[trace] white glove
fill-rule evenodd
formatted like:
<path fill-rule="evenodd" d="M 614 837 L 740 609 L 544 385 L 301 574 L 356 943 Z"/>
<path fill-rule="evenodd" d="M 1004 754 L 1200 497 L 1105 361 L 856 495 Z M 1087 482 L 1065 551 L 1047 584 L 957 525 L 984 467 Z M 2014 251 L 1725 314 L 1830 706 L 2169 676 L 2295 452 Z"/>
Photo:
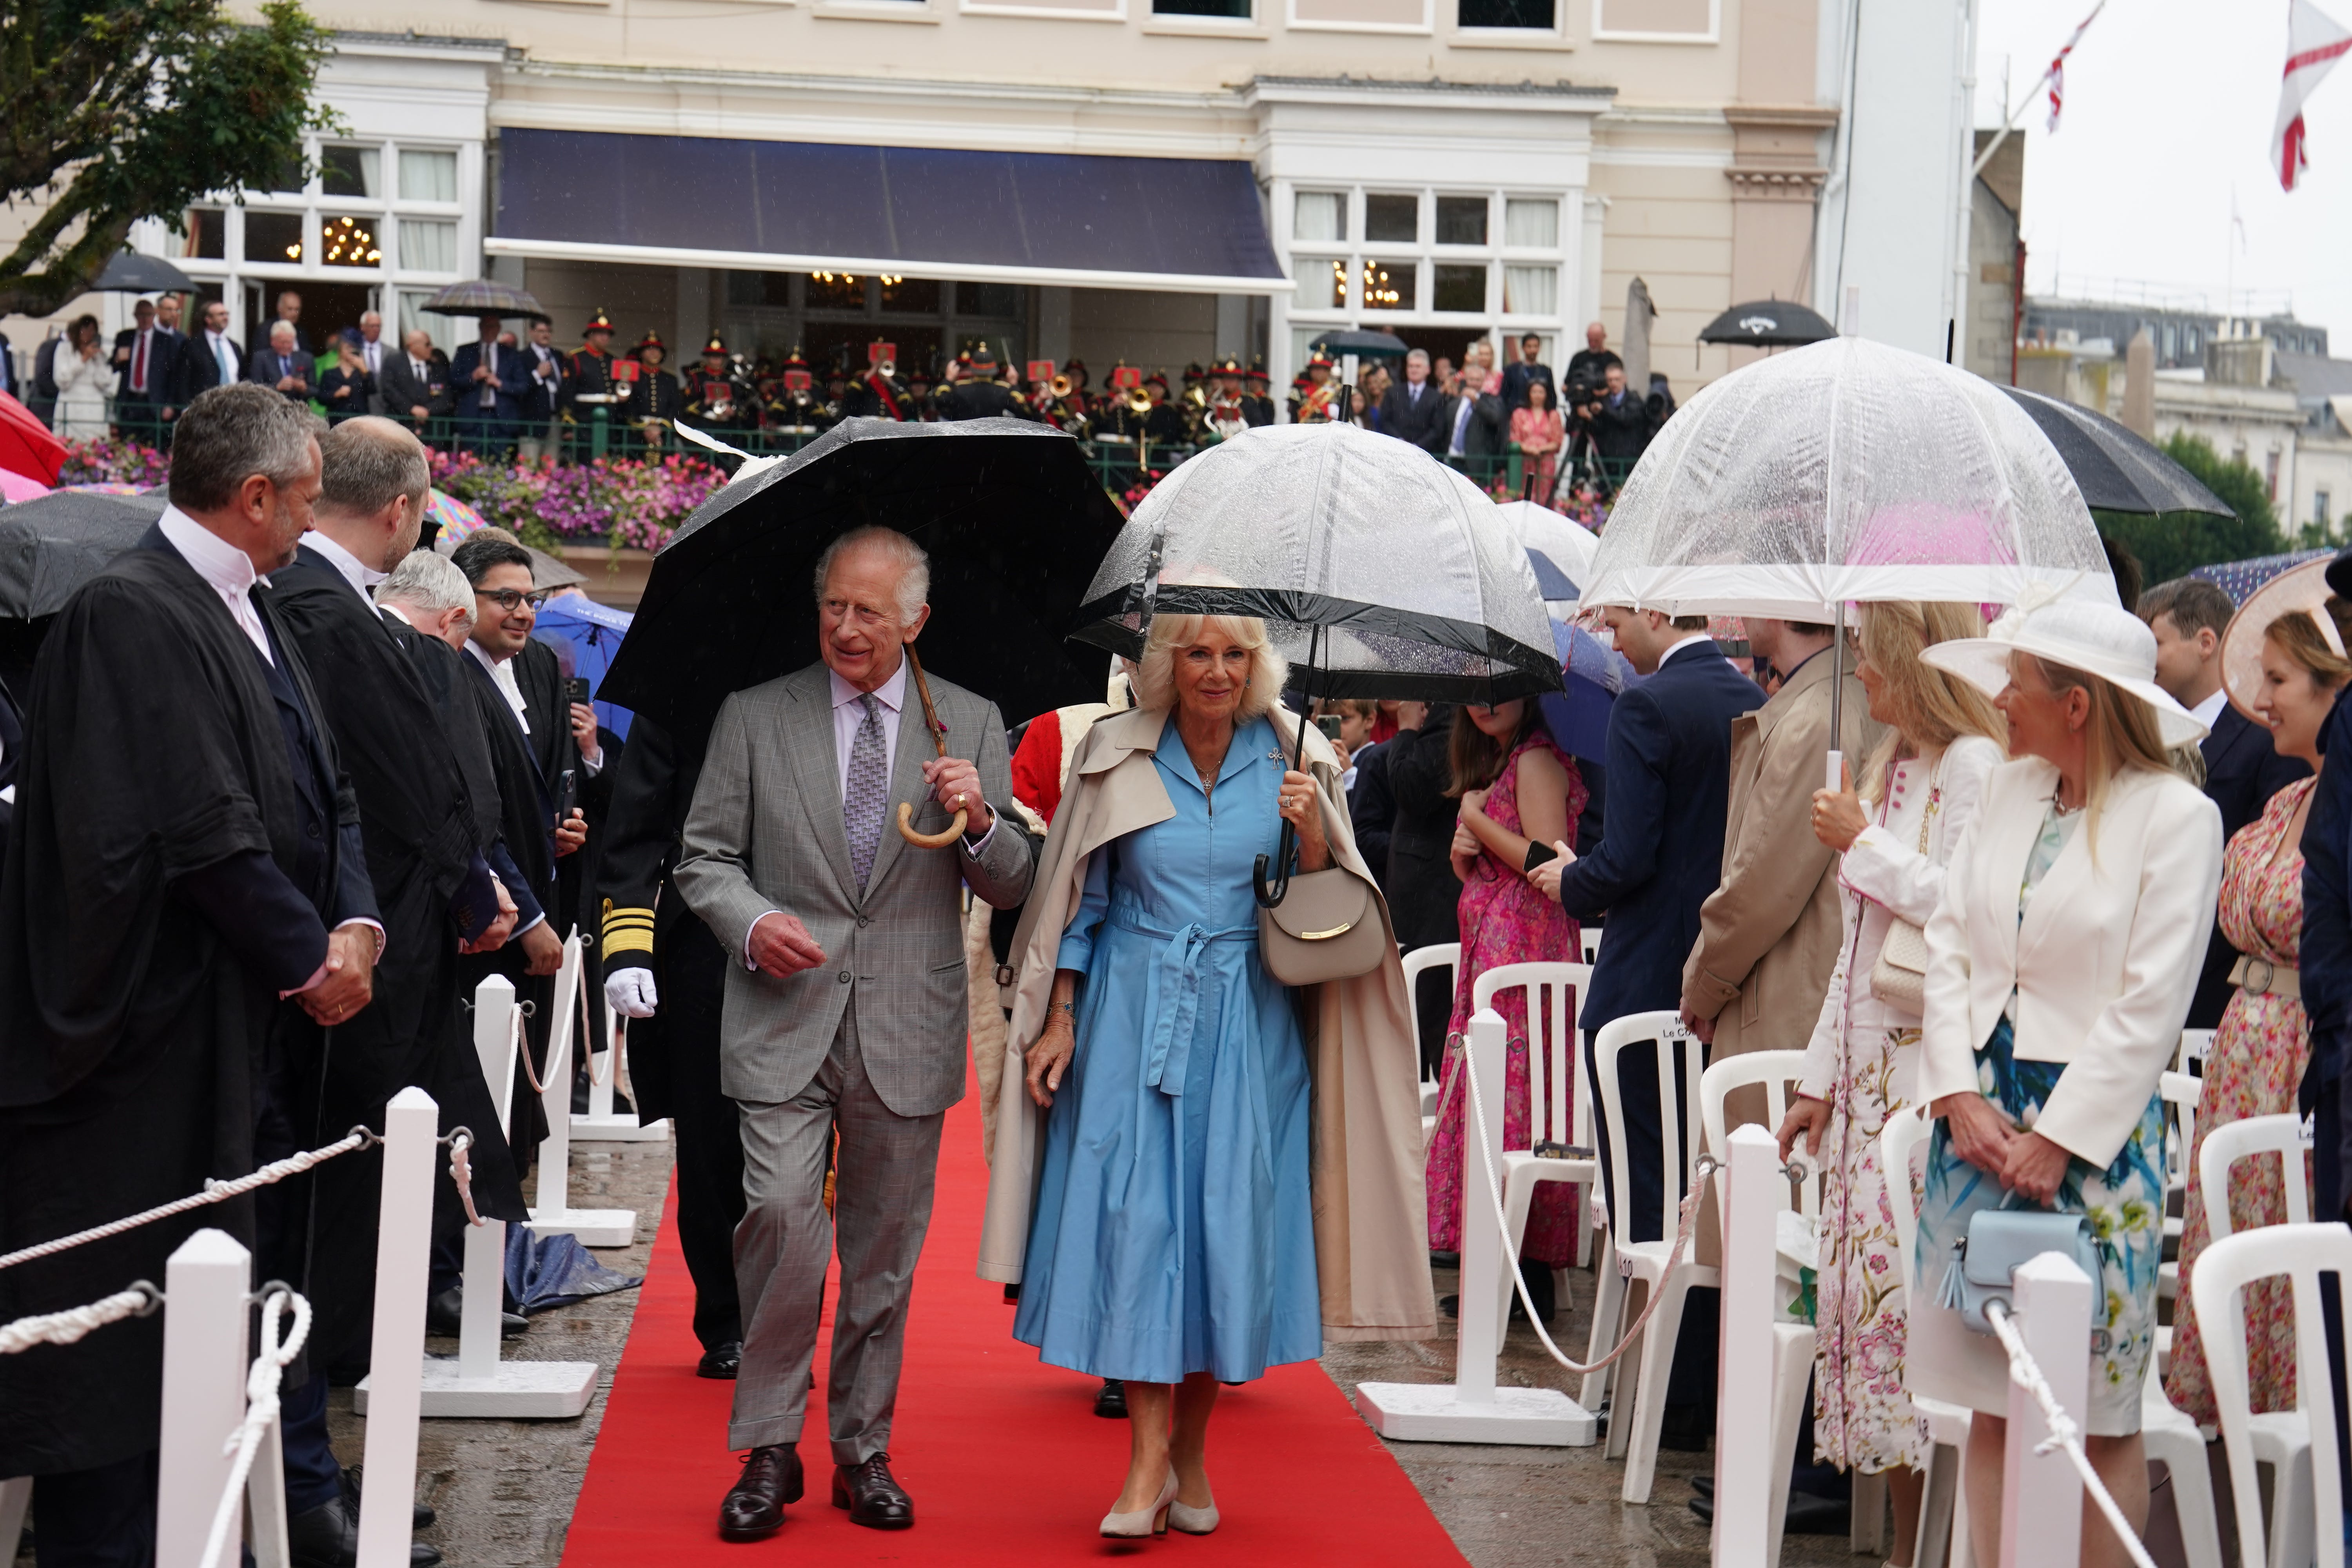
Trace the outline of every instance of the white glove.
<path fill-rule="evenodd" d="M 620 1015 L 634 1019 L 644 1019 L 655 1015 L 658 1003 L 656 983 L 649 969 L 632 965 L 609 973 L 604 979 L 604 992 L 607 1002 Z"/>

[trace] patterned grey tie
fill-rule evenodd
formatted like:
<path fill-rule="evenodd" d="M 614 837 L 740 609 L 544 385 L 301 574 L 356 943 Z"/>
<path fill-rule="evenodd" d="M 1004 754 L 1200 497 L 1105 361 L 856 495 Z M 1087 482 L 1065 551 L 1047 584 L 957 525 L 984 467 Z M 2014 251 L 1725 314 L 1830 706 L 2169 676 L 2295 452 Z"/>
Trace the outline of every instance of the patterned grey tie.
<path fill-rule="evenodd" d="M 853 739 L 843 805 L 845 826 L 853 871 L 862 892 L 877 853 L 888 791 L 886 747 L 878 701 L 869 693 L 859 697 L 865 715 Z"/>

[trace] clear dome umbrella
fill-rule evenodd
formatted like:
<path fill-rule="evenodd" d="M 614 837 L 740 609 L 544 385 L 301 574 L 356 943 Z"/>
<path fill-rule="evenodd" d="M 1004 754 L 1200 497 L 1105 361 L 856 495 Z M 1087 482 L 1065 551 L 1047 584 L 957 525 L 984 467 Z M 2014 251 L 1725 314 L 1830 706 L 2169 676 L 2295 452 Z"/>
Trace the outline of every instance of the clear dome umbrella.
<path fill-rule="evenodd" d="M 1668 420 L 1627 479 L 1605 527 L 1582 601 L 1683 614 L 1741 614 L 1844 626 L 1848 602 L 1909 600 L 2014 605 L 2072 597 L 2119 602 L 2094 521 L 2060 455 L 2029 416 L 1991 383 L 1923 356 L 1849 336 L 1755 362 L 1707 386 Z M 1832 681 L 1832 736 L 1839 733 L 1843 679 Z M 1839 754 L 1830 753 L 1828 787 L 1840 787 Z M 1832 645 L 1842 665 L 1843 634 Z"/>
<path fill-rule="evenodd" d="M 1857 338 L 1838 338 L 1759 361 L 1711 384 L 1669 419 L 1629 477 L 1611 513 L 1582 601 L 1687 614 L 1741 614 L 1830 623 L 1845 602 L 1920 600 L 2010 605 L 2064 596 L 2117 602 L 2095 525 L 2059 454 L 2032 419 L 1991 383 L 1926 357 Z"/>
<path fill-rule="evenodd" d="M 1561 689 L 1563 674 L 1540 592 L 1523 548 L 1476 487 L 1417 447 L 1341 422 L 1256 427 L 1190 458 L 1158 485 L 1129 517 L 1093 577 L 1073 637 L 1138 659 L 1155 614 L 1207 614 L 1258 616 L 1309 696 L 1494 703 Z M 1278 903 L 1285 879 L 1260 878 L 1260 900 Z M 1288 827 L 1276 864 L 1288 864 Z"/>

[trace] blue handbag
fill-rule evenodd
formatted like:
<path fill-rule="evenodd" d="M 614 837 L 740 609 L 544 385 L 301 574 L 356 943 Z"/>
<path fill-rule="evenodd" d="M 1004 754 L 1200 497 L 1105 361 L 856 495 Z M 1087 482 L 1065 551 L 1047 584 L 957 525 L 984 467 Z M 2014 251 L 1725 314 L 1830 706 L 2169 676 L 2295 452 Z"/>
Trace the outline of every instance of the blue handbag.
<path fill-rule="evenodd" d="M 2046 1252 L 2068 1254 L 2093 1283 L 2093 1327 L 2103 1330 L 2107 1322 L 2106 1291 L 2102 1287 L 2102 1264 L 2087 1215 L 2009 1206 L 2016 1194 L 2011 1194 L 1998 1209 L 1979 1211 L 1970 1217 L 1967 1236 L 1955 1239 L 1941 1289 L 1940 1305 L 1958 1313 L 1971 1330 L 1990 1335 L 1993 1331 L 1985 1310 L 1995 1300 L 2012 1311 L 2013 1272 L 2022 1264 Z"/>

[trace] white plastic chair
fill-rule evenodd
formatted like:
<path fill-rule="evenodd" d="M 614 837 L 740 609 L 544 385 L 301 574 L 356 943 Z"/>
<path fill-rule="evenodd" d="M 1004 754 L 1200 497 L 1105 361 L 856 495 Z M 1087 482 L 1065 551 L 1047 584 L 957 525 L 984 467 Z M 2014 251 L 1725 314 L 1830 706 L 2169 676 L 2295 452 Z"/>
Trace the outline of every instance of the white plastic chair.
<path fill-rule="evenodd" d="M 2337 1563 L 2343 1529 L 2343 1500 L 2339 1487 L 2336 1406 L 2321 1310 L 2319 1279 L 2324 1272 L 2352 1279 L 2352 1231 L 2343 1224 L 2271 1226 L 2215 1239 L 2200 1256 L 2190 1281 L 2232 1480 L 2241 1564 L 2294 1568 L 2321 1561 Z M 2297 1350 L 2297 1409 L 2252 1415 L 2243 1310 L 2246 1285 L 2280 1275 L 2292 1282 Z M 2257 1464 L 2273 1464 L 2272 1524 L 2266 1541 Z"/>
<path fill-rule="evenodd" d="M 1426 945 L 1404 952 L 1402 962 L 1409 1010 L 1418 1022 L 1418 980 L 1423 972 L 1439 967 L 1452 974 L 1458 969 L 1461 950 L 1459 942 Z M 1433 1128 L 1440 1090 L 1440 1079 L 1423 1077 L 1420 1084 L 1421 1111 L 1424 1131 L 1424 1145 Z M 1440 1052 L 1441 1075 L 1444 1053 Z M 1449 984 L 1449 995 L 1456 987 Z"/>
<path fill-rule="evenodd" d="M 1948 1531 L 1950 1568 L 1973 1568 L 1964 1480 L 1966 1450 L 1974 1414 L 1969 1408 L 1916 1394 L 1911 1395 L 1913 1408 L 1925 1424 L 1931 1447 L 1954 1451 L 1948 1475 L 1931 1451 L 1926 1469 L 1928 1483 L 1921 1505 L 1918 1544 L 1913 1563 L 1932 1568 L 1929 1548 Z M 1915 1153 L 1925 1146 L 1932 1129 L 1917 1110 L 1907 1108 L 1887 1116 L 1879 1137 L 1882 1175 L 1897 1236 L 1906 1313 L 1911 1302 L 1921 1299 L 1916 1267 L 1916 1206 L 1911 1178 Z"/>
<path fill-rule="evenodd" d="M 2195 1076 L 2191 1063 L 2200 1063 L 2208 1054 L 2214 1030 L 2186 1028 L 2182 1031 L 2173 1070 Z"/>
<path fill-rule="evenodd" d="M 1653 1482 L 1665 1391 L 1688 1289 L 1719 1285 L 1718 1271 L 1685 1258 L 1670 1271 L 1667 1266 L 1679 1226 L 1680 1196 L 1689 1188 L 1699 1144 L 1698 1087 L 1704 1068 L 1703 1047 L 1671 1010 L 1631 1014 L 1601 1026 L 1592 1043 L 1594 1081 L 1601 1101 L 1614 1180 L 1609 1185 L 1610 1244 L 1598 1278 L 1589 1362 L 1607 1352 L 1622 1333 L 1631 1281 L 1642 1281 L 1659 1303 L 1625 1361 L 1636 1363 L 1633 1405 L 1628 1412 L 1622 1384 L 1606 1372 L 1586 1375 L 1582 1405 L 1592 1410 L 1613 1381 L 1619 1393 L 1609 1425 L 1606 1455 L 1627 1460 L 1622 1496 L 1626 1502 L 1647 1503 Z M 1661 1240 L 1633 1242 L 1634 1215 L 1618 1058 L 1627 1047 L 1657 1044 L 1661 1142 L 1661 1202 L 1656 1219 Z M 1681 1062 L 1688 1099 L 1676 1085 L 1675 1062 Z"/>
<path fill-rule="evenodd" d="M 1592 924 L 1579 924 L 1580 944 L 1582 963 L 1589 965 L 1595 963 L 1604 928 L 1601 926 Z"/>
<path fill-rule="evenodd" d="M 2163 1163 L 2167 1185 L 2167 1212 L 2163 1221 L 2164 1234 L 2176 1251 L 2185 1225 L 2182 1216 L 2170 1212 L 2174 1194 L 2184 1194 L 2193 1173 L 2189 1169 L 2195 1142 L 2196 1110 L 2201 1092 L 2201 1079 L 2186 1072 L 2168 1070 L 2160 1075 L 2159 1094 L 2166 1106 L 2167 1128 Z M 2179 1268 L 2176 1261 L 2159 1262 L 2158 1294 L 2163 1299 L 2177 1299 Z M 2168 1367 L 2172 1331 L 2168 1324 L 2159 1330 L 2158 1376 Z"/>
<path fill-rule="evenodd" d="M 1523 1241 L 1535 1185 L 1541 1181 L 1573 1182 L 1591 1191 L 1600 1179 L 1597 1157 L 1591 1152 L 1591 1111 L 1577 1014 L 1591 986 L 1591 970 L 1585 964 L 1540 962 L 1496 966 L 1478 975 L 1473 984 L 1473 1012 L 1491 1006 L 1496 994 L 1512 990 L 1524 991 L 1527 1003 L 1531 1143 L 1526 1151 L 1506 1147 L 1502 1155 L 1504 1205 L 1514 1247 Z M 1581 1268 L 1589 1262 L 1590 1205 L 1580 1203 L 1576 1226 L 1575 1264 Z M 1585 1139 L 1581 1152 L 1538 1154 L 1535 1149 L 1548 1142 L 1576 1150 L 1578 1133 Z"/>
<path fill-rule="evenodd" d="M 2302 1119 L 2293 1112 L 2249 1117 L 2211 1129 L 2200 1153 L 2197 1176 L 2212 1240 L 2219 1240 L 2234 1233 L 2226 1188 L 2231 1167 L 2239 1160 L 2273 1152 L 2281 1158 L 2288 1224 L 2308 1224 L 2310 1205 L 2305 1178 L 2305 1157 L 2312 1146 L 2305 1138 Z"/>

